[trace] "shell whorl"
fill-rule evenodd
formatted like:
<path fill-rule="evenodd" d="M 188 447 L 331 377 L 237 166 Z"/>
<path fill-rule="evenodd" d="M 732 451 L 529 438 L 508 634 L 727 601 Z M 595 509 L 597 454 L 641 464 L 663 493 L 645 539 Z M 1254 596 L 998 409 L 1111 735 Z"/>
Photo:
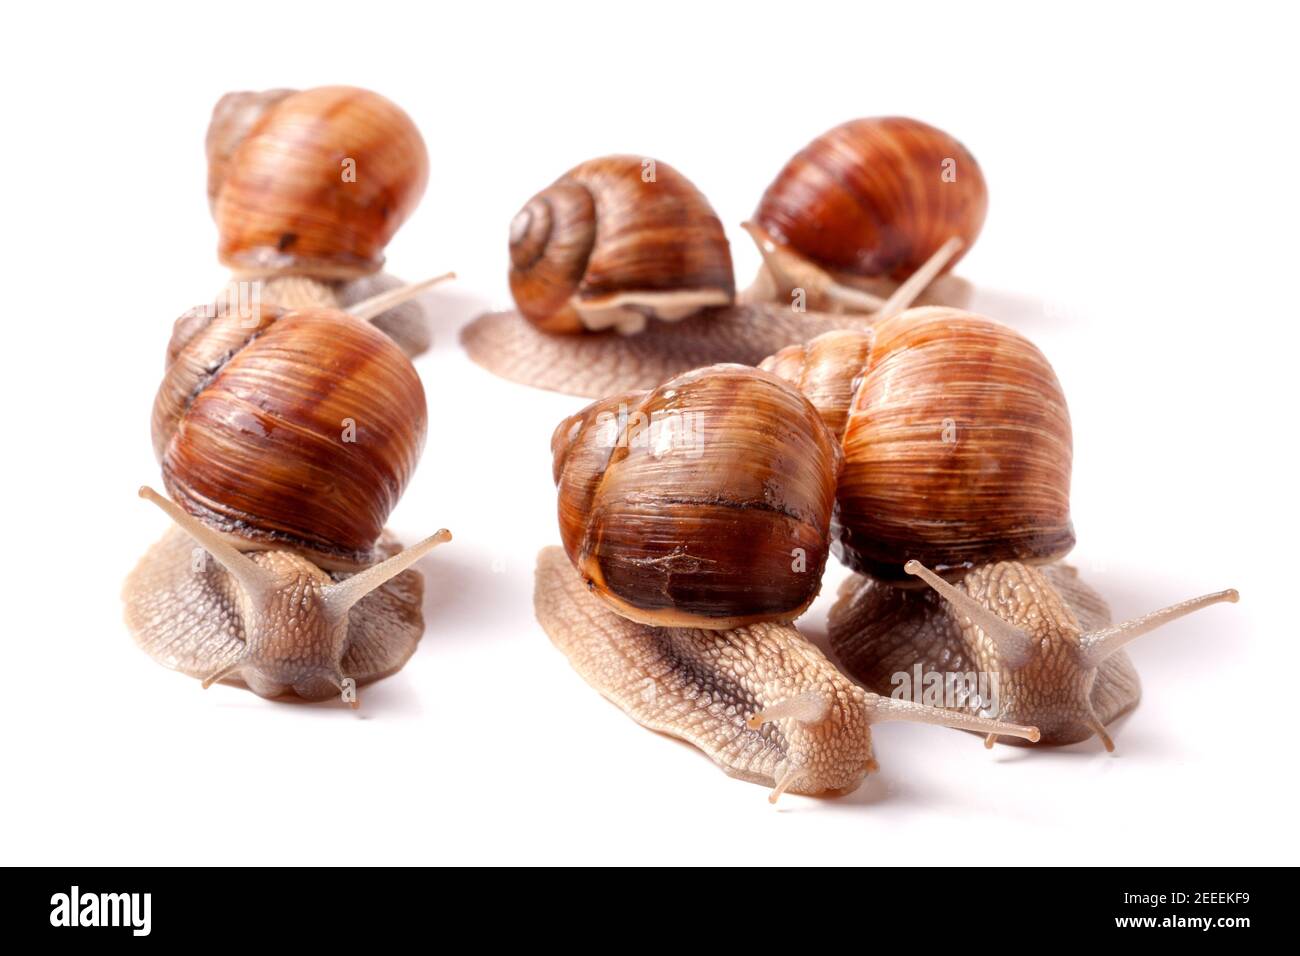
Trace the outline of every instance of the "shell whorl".
<path fill-rule="evenodd" d="M 580 164 L 530 200 L 513 219 L 510 228 L 510 289 L 521 314 L 546 331 L 569 333 L 610 328 L 629 334 L 643 329 L 648 317 L 672 322 L 711 306 L 730 304 L 736 295 L 729 247 L 720 221 L 702 194 L 686 178 L 666 164 L 629 156 L 609 156 Z"/>
<path fill-rule="evenodd" d="M 963 247 L 944 267 L 948 272 L 975 241 L 982 227 L 987 207 L 987 188 L 978 163 L 965 147 L 949 134 L 919 121 L 903 117 L 878 117 L 849 121 L 817 137 L 789 161 L 763 195 L 753 219 L 775 239 L 824 268 L 865 276 L 903 281 L 954 235 L 963 240 Z"/>
<path fill-rule="evenodd" d="M 837 440 L 842 439 L 856 388 L 867 368 L 875 336 L 873 330 L 843 330 L 825 333 L 805 343 L 789 346 L 762 361 L 759 367 L 788 381 L 801 391 L 818 411 L 827 427 Z"/>
<path fill-rule="evenodd" d="M 333 309 L 284 310 L 264 304 L 254 312 L 195 310 L 178 319 L 168 351 L 168 366 L 156 397 L 152 417 L 153 447 L 169 494 L 181 507 L 223 533 L 243 550 L 294 549 L 325 568 L 348 569 L 370 564 L 386 519 L 407 485 L 422 451 L 427 421 L 426 401 L 418 374 L 398 346 L 367 322 Z"/>
<path fill-rule="evenodd" d="M 385 246 L 422 197 L 428 178 L 428 157 L 424 141 L 409 116 L 389 100 L 371 91 L 334 85 L 297 92 L 283 90 L 227 96 L 217 104 L 208 134 L 209 194 L 220 236 L 219 255 L 223 264 L 244 275 L 302 274 L 331 279 L 353 278 L 380 270 Z"/>
<path fill-rule="evenodd" d="M 298 91 L 291 89 L 274 89 L 263 91 L 244 91 L 228 93 L 221 97 L 214 108 L 206 135 L 205 146 L 208 164 L 208 182 L 207 189 L 210 208 L 215 215 L 216 200 L 224 182 L 232 155 L 270 108 Z"/>
<path fill-rule="evenodd" d="M 776 376 L 740 365 L 714 365 L 682 375 L 653 390 L 603 399 L 560 423 L 552 438 L 561 536 L 567 555 L 595 593 L 626 618 L 650 624 L 723 628 L 764 620 L 791 620 L 815 598 L 827 554 L 839 454 L 833 439 L 806 398 Z"/>
<path fill-rule="evenodd" d="M 902 569 L 909 558 L 944 570 L 1003 560 L 1046 562 L 1064 555 L 1075 543 L 1068 505 L 1073 440 L 1065 398 L 1050 363 L 1035 346 L 1017 332 L 980 316 L 951 308 L 928 307 L 907 311 L 864 332 L 834 332 L 770 356 L 761 366 L 801 388 L 840 440 L 844 461 L 839 480 L 835 519 L 836 553 L 850 568 L 891 582 L 911 585 Z"/>

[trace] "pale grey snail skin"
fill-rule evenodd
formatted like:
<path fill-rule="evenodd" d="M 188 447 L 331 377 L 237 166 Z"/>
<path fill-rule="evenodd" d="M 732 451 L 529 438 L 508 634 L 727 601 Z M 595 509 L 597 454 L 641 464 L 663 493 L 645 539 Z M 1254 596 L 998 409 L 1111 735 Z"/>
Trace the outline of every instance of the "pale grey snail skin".
<path fill-rule="evenodd" d="M 405 551 L 387 536 L 375 548 L 382 561 L 358 573 L 326 572 L 302 555 L 284 549 L 243 554 L 221 535 L 152 490 L 144 487 L 140 494 L 163 509 L 176 523 L 131 572 L 123 591 L 127 623 L 138 645 L 162 665 L 202 680 L 205 688 L 219 681 L 241 685 L 266 698 L 296 697 L 313 702 L 340 695 L 357 707 L 356 688 L 398 671 L 412 655 L 425 629 L 421 609 L 423 578 L 409 567 L 451 536 L 445 529 Z"/>
<path fill-rule="evenodd" d="M 877 765 L 872 750 L 871 725 L 886 721 L 911 721 L 1036 740 L 1036 728 L 923 706 L 864 691 L 849 680 L 791 624 L 762 622 L 727 630 L 655 626 L 629 621 L 591 593 L 561 548 L 551 546 L 538 555 L 534 599 L 536 616 L 552 641 L 586 682 L 643 726 L 685 740 L 703 751 L 729 776 L 771 787 L 772 803 L 784 792 L 817 795 L 851 793 Z"/>
<path fill-rule="evenodd" d="M 429 349 L 433 342 L 433 318 L 419 300 L 430 286 L 454 277 L 453 272 L 417 283 L 406 283 L 387 272 L 349 280 L 332 281 L 297 275 L 285 275 L 263 278 L 234 277 L 217 295 L 217 307 L 237 310 L 266 305 L 288 310 L 311 308 L 337 309 L 366 319 L 392 339 L 408 357 L 415 358 Z"/>
<path fill-rule="evenodd" d="M 996 675 L 996 711 L 988 713 L 988 702 L 967 694 L 954 701 L 952 709 L 1037 725 L 1044 745 L 1067 745 L 1098 736 L 1108 752 L 1115 748 L 1106 726 L 1136 707 L 1140 696 L 1140 679 L 1123 646 L 1155 628 L 1214 603 L 1238 601 L 1238 593 L 1231 589 L 1198 597 L 1114 626 L 1105 599 L 1080 579 L 1074 567 L 1058 562 L 1038 566 L 1012 561 L 976 565 L 951 584 L 912 560 L 905 570 L 923 579 L 931 589 L 899 588 L 861 574 L 846 580 L 829 618 L 830 645 L 849 674 L 881 694 L 899 686 L 899 674 Z M 985 742 L 991 747 L 998 735 L 990 734 Z"/>

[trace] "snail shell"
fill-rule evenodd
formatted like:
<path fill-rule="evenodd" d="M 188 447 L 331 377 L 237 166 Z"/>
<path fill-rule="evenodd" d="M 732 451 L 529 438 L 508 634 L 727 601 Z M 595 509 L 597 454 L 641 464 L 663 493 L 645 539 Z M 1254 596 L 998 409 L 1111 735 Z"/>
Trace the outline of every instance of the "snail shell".
<path fill-rule="evenodd" d="M 380 95 L 355 87 L 329 86 L 298 92 L 284 90 L 229 94 L 217 103 L 207 137 L 209 198 L 220 235 L 219 260 L 237 272 L 253 275 L 296 273 L 334 279 L 352 278 L 380 270 L 384 248 L 421 198 L 429 176 L 426 146 L 413 122 L 399 107 Z"/>
<path fill-rule="evenodd" d="M 665 163 L 655 162 L 651 179 L 644 159 L 632 156 L 610 156 L 581 163 L 526 203 L 510 226 L 510 288 L 520 313 L 545 331 L 567 333 L 614 328 L 627 335 L 644 329 L 648 317 L 676 322 L 707 307 L 732 303 L 735 293 L 731 256 L 722 225 L 706 199 L 690 181 Z"/>
<path fill-rule="evenodd" d="M 1047 562 L 1066 553 L 1075 543 L 1069 510 L 1072 439 L 1066 400 L 1050 363 L 1034 345 L 1017 332 L 983 317 L 949 308 L 912 309 L 862 332 L 839 331 L 774 354 L 760 365 L 800 387 L 818 409 L 828 427 L 841 439 L 844 462 L 840 475 L 836 511 L 836 554 L 852 568 L 890 582 L 908 581 L 902 566 L 912 557 L 942 571 L 1000 560 Z"/>
<path fill-rule="evenodd" d="M 647 392 L 635 392 L 600 401 L 560 423 L 552 438 L 561 537 L 567 554 L 594 593 L 626 618 L 646 624 L 724 628 L 764 621 L 788 621 L 799 615 L 817 594 L 827 555 L 838 459 L 835 443 L 809 402 L 776 376 L 740 365 L 718 365 L 687 373 Z"/>
<path fill-rule="evenodd" d="M 951 236 L 963 240 L 962 249 L 948 261 L 944 271 L 950 270 L 977 238 L 987 211 L 987 189 L 979 165 L 962 144 L 943 131 L 919 121 L 902 117 L 879 117 L 849 121 L 816 138 L 789 161 L 763 195 L 753 220 L 773 238 L 823 268 L 866 277 L 884 277 L 901 282 L 931 257 Z"/>
<path fill-rule="evenodd" d="M 385 521 L 408 483 L 423 447 L 427 417 L 425 395 L 417 372 L 397 345 L 367 322 L 333 309 L 311 309 L 289 312 L 264 304 L 250 315 L 201 308 L 178 318 L 168 350 L 168 366 L 154 403 L 152 422 L 153 445 L 170 496 L 186 511 L 228 535 L 240 550 L 292 549 L 326 569 L 354 569 L 370 564 Z"/>

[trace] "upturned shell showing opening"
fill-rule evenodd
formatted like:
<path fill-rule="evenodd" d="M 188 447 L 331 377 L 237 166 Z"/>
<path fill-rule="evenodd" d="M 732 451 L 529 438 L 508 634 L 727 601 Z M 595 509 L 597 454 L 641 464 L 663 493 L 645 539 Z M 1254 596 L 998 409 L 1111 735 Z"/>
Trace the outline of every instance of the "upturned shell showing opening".
<path fill-rule="evenodd" d="M 602 400 L 558 425 L 552 440 L 561 535 L 567 554 L 593 591 L 623 616 L 645 623 L 669 626 L 732 627 L 764 620 L 793 620 L 817 594 L 826 558 L 838 460 L 836 444 L 812 407 L 798 392 L 773 375 L 744 366 L 718 365 L 690 372 L 655 389 Z"/>
<path fill-rule="evenodd" d="M 375 92 L 335 85 L 294 93 L 242 94 L 219 102 L 208 137 L 213 213 L 220 233 L 219 254 L 222 263 L 243 274 L 266 275 L 294 272 L 325 278 L 350 278 L 380 270 L 385 246 L 422 197 L 429 173 L 426 147 L 414 123 L 400 108 Z"/>
<path fill-rule="evenodd" d="M 427 417 L 425 397 L 417 372 L 397 345 L 370 324 L 333 309 L 310 309 L 287 313 L 263 305 L 259 316 L 221 313 L 203 323 L 192 316 L 179 320 L 170 352 L 173 357 L 156 398 L 153 417 L 154 446 L 169 494 L 185 510 L 236 539 L 243 549 L 286 548 L 297 550 L 325 568 L 348 568 L 367 564 L 388 516 L 413 473 L 424 442 Z"/>
<path fill-rule="evenodd" d="M 902 282 L 953 236 L 963 239 L 963 249 L 945 267 L 950 270 L 978 237 L 987 209 L 987 187 L 977 162 L 961 143 L 941 130 L 904 116 L 852 120 L 816 138 L 788 162 L 762 196 L 754 218 L 771 236 L 822 267 L 865 276 L 884 276 Z"/>
<path fill-rule="evenodd" d="M 530 200 L 516 216 L 510 227 L 511 291 L 521 314 L 546 331 L 569 333 L 610 328 L 629 334 L 642 330 L 648 318 L 674 322 L 708 307 L 731 304 L 735 294 L 731 257 L 723 227 L 704 196 L 682 175 L 664 163 L 631 156 L 611 156 L 582 163 Z"/>

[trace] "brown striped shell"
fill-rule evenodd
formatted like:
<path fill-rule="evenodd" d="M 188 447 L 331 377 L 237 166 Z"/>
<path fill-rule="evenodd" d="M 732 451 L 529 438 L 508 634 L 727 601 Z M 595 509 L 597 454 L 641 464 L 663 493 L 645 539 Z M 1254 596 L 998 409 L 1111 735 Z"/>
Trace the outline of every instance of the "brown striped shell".
<path fill-rule="evenodd" d="M 892 582 L 907 581 L 902 565 L 912 558 L 937 569 L 953 569 L 1000 560 L 1046 562 L 1067 553 L 1075 541 L 1068 511 L 1072 442 L 1068 409 L 1056 375 L 1042 353 L 1019 333 L 983 317 L 947 307 L 909 310 L 864 332 L 834 332 L 774 354 L 760 365 L 803 389 L 840 440 L 845 464 L 839 478 L 836 512 L 836 554 L 854 569 Z"/>
<path fill-rule="evenodd" d="M 817 594 L 827 554 L 839 456 L 834 441 L 807 400 L 778 377 L 743 365 L 716 365 L 684 374 L 650 391 L 625 394 L 600 401 L 560 423 L 552 438 L 561 538 L 569 558 L 591 590 L 623 616 L 645 624 L 725 628 L 765 621 L 789 621 L 802 612 Z"/>
<path fill-rule="evenodd" d="M 722 224 L 705 198 L 690 181 L 665 163 L 625 155 L 604 157 L 580 164 L 527 202 L 510 226 L 510 288 L 520 313 L 545 331 L 570 333 L 611 328 L 629 334 L 643 330 L 648 318 L 674 322 L 708 307 L 731 304 L 735 294 L 731 256 Z"/>
<path fill-rule="evenodd" d="M 936 127 L 906 117 L 878 117 L 849 121 L 816 138 L 788 162 L 764 193 L 753 220 L 774 240 L 823 268 L 865 277 L 887 277 L 901 282 L 931 257 L 950 237 L 963 240 L 963 247 L 945 266 L 950 270 L 979 235 L 987 208 L 987 189 L 979 165 L 962 144 Z"/>
<path fill-rule="evenodd" d="M 355 87 L 329 86 L 298 92 L 286 90 L 229 94 L 216 104 L 207 137 L 209 198 L 220 235 L 220 262 L 247 275 L 301 274 L 338 280 L 377 272 L 384 262 L 383 249 L 420 200 L 428 179 L 428 155 L 421 135 L 407 114 L 381 95 Z"/>
<path fill-rule="evenodd" d="M 426 398 L 417 372 L 399 347 L 369 323 L 334 309 L 287 311 L 263 304 L 253 311 L 198 309 L 178 319 L 168 349 L 168 367 L 156 397 L 152 417 L 153 446 L 170 496 L 186 511 L 228 535 L 240 549 L 294 549 L 324 568 L 351 569 L 372 563 L 375 543 L 415 469 L 426 436 Z"/>

